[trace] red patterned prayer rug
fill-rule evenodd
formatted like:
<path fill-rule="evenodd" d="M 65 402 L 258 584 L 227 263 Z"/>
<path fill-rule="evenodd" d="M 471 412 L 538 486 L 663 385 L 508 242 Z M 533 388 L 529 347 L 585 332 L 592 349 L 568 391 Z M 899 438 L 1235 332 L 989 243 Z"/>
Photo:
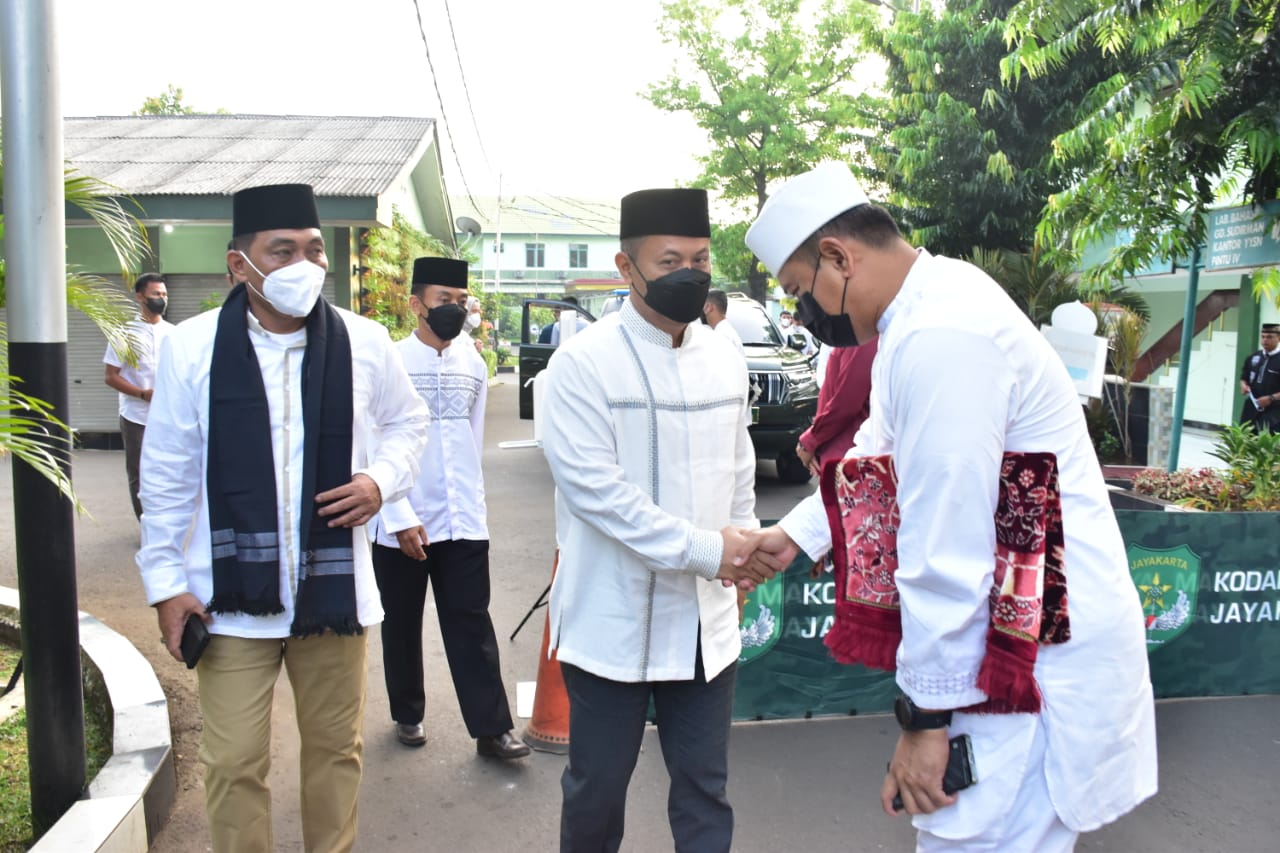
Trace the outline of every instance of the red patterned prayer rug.
<path fill-rule="evenodd" d="M 1033 675 L 1039 644 L 1064 643 L 1070 638 L 1063 558 L 1062 516 L 1056 459 L 1051 453 L 1005 453 L 1000 476 L 1000 493 L 994 520 L 996 543 L 993 584 L 989 598 L 990 621 L 984 658 L 976 684 L 988 695 L 988 701 L 963 710 L 980 713 L 1038 713 L 1042 700 Z M 896 476 L 890 454 L 829 461 L 822 471 L 821 489 L 831 529 L 838 595 L 834 624 L 824 641 L 837 660 L 892 672 L 901 635 L 900 603 L 894 576 L 898 565 L 897 538 L 900 525 Z"/>

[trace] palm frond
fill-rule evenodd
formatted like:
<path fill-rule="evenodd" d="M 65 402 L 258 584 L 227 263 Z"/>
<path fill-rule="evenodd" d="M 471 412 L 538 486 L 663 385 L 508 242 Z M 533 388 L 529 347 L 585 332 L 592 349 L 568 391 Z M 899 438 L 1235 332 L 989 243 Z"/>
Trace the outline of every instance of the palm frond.
<path fill-rule="evenodd" d="M 66 201 L 84 211 L 105 234 L 128 282 L 132 270 L 138 269 L 151 251 L 146 231 L 135 215 L 126 210 L 120 199 L 122 191 L 95 178 L 68 169 L 65 174 L 64 187 Z M 143 212 L 141 206 L 129 198 L 129 203 L 136 207 L 139 213 Z"/>
<path fill-rule="evenodd" d="M 98 276 L 70 270 L 67 277 L 67 300 L 68 306 L 83 313 L 96 325 L 116 352 L 131 366 L 136 366 L 137 358 L 134 337 L 127 325 L 137 314 L 137 304 L 108 281 Z"/>
<path fill-rule="evenodd" d="M 0 385 L 4 386 L 5 392 L 0 398 L 0 456 L 9 454 L 28 465 L 37 473 L 56 486 L 59 492 L 71 502 L 76 512 L 87 515 L 87 510 L 74 494 L 71 480 L 59 457 L 69 456 L 72 445 L 72 433 L 68 426 L 54 417 L 50 406 L 17 390 L 14 386 L 20 379 L 5 374 L 0 376 Z"/>

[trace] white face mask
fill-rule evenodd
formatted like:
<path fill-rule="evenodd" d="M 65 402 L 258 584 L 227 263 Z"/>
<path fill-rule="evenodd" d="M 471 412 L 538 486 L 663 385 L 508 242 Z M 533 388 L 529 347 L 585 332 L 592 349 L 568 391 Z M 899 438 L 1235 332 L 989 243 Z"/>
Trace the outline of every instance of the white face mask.
<path fill-rule="evenodd" d="M 264 275 L 243 252 L 239 252 L 252 269 L 264 278 L 262 289 L 252 288 L 276 310 L 285 315 L 297 318 L 307 317 L 313 308 L 321 292 L 326 272 L 324 268 L 305 259 L 290 265 L 274 270 L 270 275 Z M 246 281 L 249 287 L 254 287 Z"/>
<path fill-rule="evenodd" d="M 480 315 L 472 313 L 473 314 L 468 314 L 466 319 L 462 321 L 462 329 L 468 334 L 470 334 L 480 327 Z"/>

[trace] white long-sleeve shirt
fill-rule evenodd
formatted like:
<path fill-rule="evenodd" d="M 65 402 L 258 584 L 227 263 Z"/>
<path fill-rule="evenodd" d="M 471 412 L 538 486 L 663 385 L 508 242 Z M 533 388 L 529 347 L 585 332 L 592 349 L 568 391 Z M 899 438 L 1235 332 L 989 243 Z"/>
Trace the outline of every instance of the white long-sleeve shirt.
<path fill-rule="evenodd" d="M 1040 648 L 1034 673 L 1044 698 L 1041 720 L 1047 733 L 1046 775 L 1054 807 L 1066 826 L 1084 832 L 1117 818 L 1156 791 L 1154 710 L 1141 605 L 1129 573 L 1126 553 L 1073 385 L 1060 358 L 997 285 L 972 265 L 922 252 L 879 323 L 879 351 L 873 367 L 871 415 L 858 432 L 850 455 L 893 454 L 901 515 L 896 578 L 901 604 L 903 638 L 897 653 L 897 684 L 920 708 L 962 708 L 987 698 L 975 683 L 984 653 L 994 566 L 997 486 L 1003 452 L 1053 452 L 1058 459 L 1062 501 L 1070 641 Z M 971 732 L 980 783 L 960 795 L 957 805 L 914 820 L 916 825 L 949 838 L 975 832 L 1003 816 L 1020 776 L 1029 750 L 1037 719 L 1034 715 L 958 715 L 950 733 Z M 820 495 L 814 494 L 779 524 L 813 558 L 825 553 L 832 543 Z"/>
<path fill-rule="evenodd" d="M 465 539 L 488 540 L 484 486 L 481 468 L 488 378 L 487 365 L 467 339 L 460 338 L 440 352 L 411 335 L 394 345 L 418 394 L 430 410 L 429 438 L 416 482 L 408 495 L 385 505 L 373 523 L 376 543 L 397 549 L 396 532 L 423 525 L 430 542 Z"/>
<path fill-rule="evenodd" d="M 209 376 L 219 310 L 203 313 L 180 324 L 167 340 L 161 358 L 141 460 L 142 548 L 136 556 L 149 605 L 188 591 L 204 603 L 212 599 L 213 587 L 206 477 L 209 421 Z M 352 355 L 353 413 L 352 472 L 367 474 L 378 486 L 385 502 L 406 494 L 413 482 L 426 436 L 427 409 L 414 390 L 383 326 L 339 308 L 348 331 Z M 303 465 L 302 365 L 306 343 L 306 329 L 290 334 L 269 333 L 246 311 L 250 339 L 261 369 L 268 402 L 275 473 L 277 522 L 280 533 L 280 593 L 285 612 L 276 615 L 214 614 L 210 632 L 250 638 L 288 637 L 293 619 L 301 523 Z M 383 617 L 364 526 L 352 529 L 358 619 L 363 626 L 377 624 Z M 374 431 L 379 432 L 376 454 L 369 453 Z"/>
<path fill-rule="evenodd" d="M 705 676 L 711 679 L 739 657 L 740 646 L 735 593 L 715 579 L 722 553 L 721 527 L 731 524 L 754 528 L 754 453 L 747 429 L 749 418 L 747 379 L 740 357 L 727 339 L 697 322 L 686 327 L 681 346 L 672 348 L 671 337 L 646 322 L 629 302 L 560 346 L 543 375 L 545 379 L 543 448 L 557 486 L 557 527 L 560 537 L 559 567 L 550 598 L 551 645 L 561 660 L 608 679 L 627 682 L 692 679 L 700 638 Z"/>
<path fill-rule="evenodd" d="M 715 332 L 725 337 L 732 343 L 739 354 L 745 358 L 745 349 L 742 339 L 732 324 L 725 318 L 720 321 L 714 328 Z"/>

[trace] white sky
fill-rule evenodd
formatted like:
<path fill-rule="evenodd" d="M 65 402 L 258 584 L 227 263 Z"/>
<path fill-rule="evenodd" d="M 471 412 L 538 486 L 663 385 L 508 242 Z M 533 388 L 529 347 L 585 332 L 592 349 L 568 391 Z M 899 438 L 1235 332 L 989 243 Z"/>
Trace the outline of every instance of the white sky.
<path fill-rule="evenodd" d="M 698 172 L 695 156 L 706 149 L 705 137 L 688 116 L 662 113 L 637 94 L 669 73 L 675 53 L 656 34 L 660 0 L 453 0 L 448 4 L 480 135 L 473 127 L 445 14 L 445 0 L 418 0 L 458 157 L 454 158 L 442 121 L 439 133 L 449 193 L 463 194 L 463 173 L 473 195 L 496 195 L 501 172 L 504 193 L 547 193 L 595 198 L 617 197 L 631 190 L 691 180 Z M 55 0 L 63 115 L 128 115 L 171 83 L 184 89 L 184 103 L 199 110 L 271 114 L 441 116 L 412 0 L 112 0 Z"/>

